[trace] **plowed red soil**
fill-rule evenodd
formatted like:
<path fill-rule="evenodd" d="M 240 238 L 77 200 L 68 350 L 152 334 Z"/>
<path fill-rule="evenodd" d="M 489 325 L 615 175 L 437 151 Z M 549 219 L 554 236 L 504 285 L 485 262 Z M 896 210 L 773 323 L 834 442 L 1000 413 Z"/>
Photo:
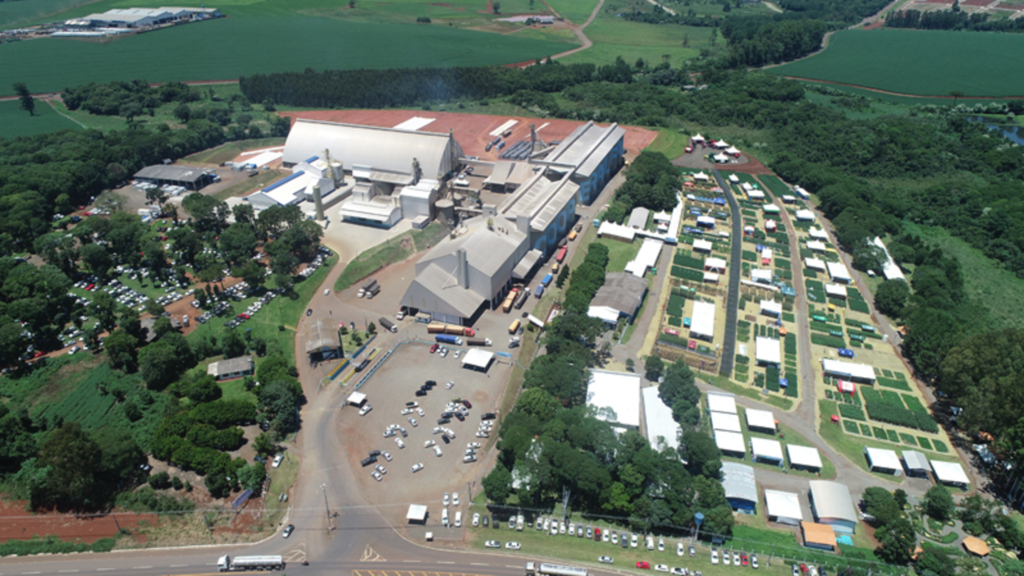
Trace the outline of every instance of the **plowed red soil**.
<path fill-rule="evenodd" d="M 115 515 L 108 514 L 97 516 L 79 516 L 59 514 L 34 514 L 26 511 L 26 501 L 1 501 L 0 506 L 0 541 L 15 540 L 27 540 L 37 536 L 41 537 L 51 535 L 56 536 L 65 541 L 76 541 L 92 543 L 102 538 L 113 536 L 117 533 L 119 524 L 122 529 L 133 529 L 143 520 L 152 526 L 159 522 L 156 514 L 119 513 Z"/>
<path fill-rule="evenodd" d="M 414 117 L 431 118 L 435 120 L 419 130 L 426 132 L 447 133 L 450 129 L 467 156 L 476 156 L 484 160 L 497 160 L 500 151 L 485 152 L 485 145 L 495 137 L 489 133 L 510 120 L 518 121 L 512 128 L 512 135 L 507 138 L 509 145 L 530 138 L 530 123 L 537 127 L 538 136 L 547 143 L 562 140 L 584 122 L 555 119 L 548 119 L 411 110 L 320 110 L 316 111 L 282 112 L 278 114 L 294 119 L 301 118 L 384 127 L 394 127 Z M 626 157 L 632 158 L 653 141 L 657 132 L 633 126 L 622 126 L 626 131 L 625 139 Z"/>

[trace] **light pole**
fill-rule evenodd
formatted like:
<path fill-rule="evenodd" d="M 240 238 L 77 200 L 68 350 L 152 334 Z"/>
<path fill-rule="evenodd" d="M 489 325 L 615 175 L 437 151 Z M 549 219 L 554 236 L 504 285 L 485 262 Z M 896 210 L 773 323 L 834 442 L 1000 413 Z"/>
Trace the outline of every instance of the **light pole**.
<path fill-rule="evenodd" d="M 331 515 L 326 494 L 326 483 L 322 483 L 321 487 L 323 492 L 325 503 L 325 508 L 327 516 L 328 527 L 329 531 L 333 531 L 334 529 L 331 522 Z"/>

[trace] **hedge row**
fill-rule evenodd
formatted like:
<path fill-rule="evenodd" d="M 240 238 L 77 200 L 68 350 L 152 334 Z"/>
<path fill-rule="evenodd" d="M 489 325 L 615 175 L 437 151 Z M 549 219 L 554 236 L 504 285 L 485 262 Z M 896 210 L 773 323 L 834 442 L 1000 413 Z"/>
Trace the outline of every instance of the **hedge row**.
<path fill-rule="evenodd" d="M 846 341 L 842 338 L 824 334 L 816 333 L 811 333 L 811 342 L 814 344 L 836 348 L 846 348 Z"/>
<path fill-rule="evenodd" d="M 865 301 L 861 300 L 849 300 L 849 308 L 854 311 L 866 314 L 870 314 L 870 310 L 868 305 Z"/>
<path fill-rule="evenodd" d="M 876 380 L 877 384 L 883 387 L 906 391 L 911 391 L 911 387 L 904 381 L 881 377 L 877 377 Z"/>
<path fill-rule="evenodd" d="M 841 403 L 838 405 L 840 414 L 845 418 L 860 421 L 866 421 L 867 419 L 862 409 L 858 406 L 850 404 Z"/>

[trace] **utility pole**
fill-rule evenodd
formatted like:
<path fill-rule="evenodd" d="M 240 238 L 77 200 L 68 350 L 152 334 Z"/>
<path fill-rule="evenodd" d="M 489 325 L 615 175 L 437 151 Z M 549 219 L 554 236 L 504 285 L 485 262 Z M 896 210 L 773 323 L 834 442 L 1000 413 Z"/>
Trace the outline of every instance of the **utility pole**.
<path fill-rule="evenodd" d="M 325 503 L 325 508 L 327 516 L 328 527 L 329 531 L 333 531 L 334 529 L 331 522 L 331 515 L 326 494 L 326 482 L 321 485 L 323 492 Z"/>

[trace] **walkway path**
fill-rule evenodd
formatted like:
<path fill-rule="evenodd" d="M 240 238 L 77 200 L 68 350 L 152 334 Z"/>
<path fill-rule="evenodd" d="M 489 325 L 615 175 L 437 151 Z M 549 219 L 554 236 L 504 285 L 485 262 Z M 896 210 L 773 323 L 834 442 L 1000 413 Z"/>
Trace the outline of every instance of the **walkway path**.
<path fill-rule="evenodd" d="M 594 43 L 584 34 L 584 29 L 594 21 L 604 4 L 605 0 L 600 0 L 586 21 L 582 25 L 570 27 L 581 43 L 579 47 L 563 52 L 551 56 L 552 59 L 559 59 L 587 49 L 591 47 Z"/>
<path fill-rule="evenodd" d="M 742 242 L 742 223 L 739 206 L 728 183 L 716 168 L 711 168 L 712 173 L 723 190 L 729 203 L 732 214 L 731 262 L 729 268 L 729 282 L 726 303 L 726 325 L 719 363 L 719 372 L 731 376 L 735 359 L 738 318 L 739 287 L 741 278 Z"/>

